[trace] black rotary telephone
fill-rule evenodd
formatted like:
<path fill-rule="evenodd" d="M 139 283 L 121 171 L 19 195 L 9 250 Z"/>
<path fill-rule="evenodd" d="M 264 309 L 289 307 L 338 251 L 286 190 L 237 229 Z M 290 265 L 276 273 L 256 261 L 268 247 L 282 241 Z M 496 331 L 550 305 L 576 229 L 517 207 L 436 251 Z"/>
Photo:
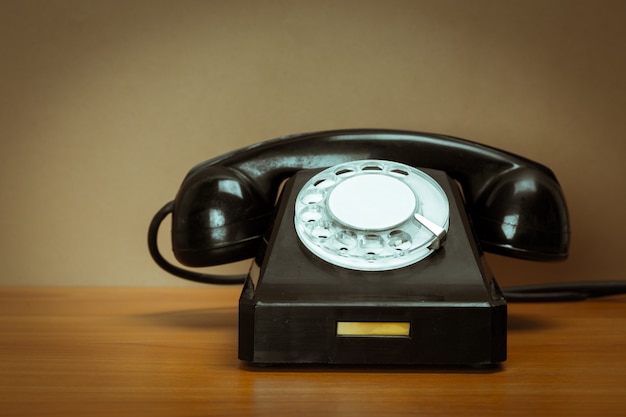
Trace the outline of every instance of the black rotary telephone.
<path fill-rule="evenodd" d="M 188 172 L 174 201 L 167 203 L 154 218 L 149 231 L 149 249 L 155 261 L 168 272 L 193 281 L 222 284 L 244 283 L 239 312 L 239 358 L 254 364 L 332 363 L 341 364 L 449 364 L 494 365 L 506 359 L 506 302 L 482 256 L 482 250 L 528 260 L 556 260 L 568 257 L 569 228 L 566 204 L 557 179 L 547 167 L 508 152 L 450 136 L 405 131 L 360 129 L 316 132 L 289 136 L 253 145 L 201 163 Z M 255 258 L 246 277 L 209 275 L 173 265 L 160 254 L 156 242 L 159 225 L 167 215 L 172 214 L 172 242 L 175 258 L 186 267 L 211 266 Z"/>

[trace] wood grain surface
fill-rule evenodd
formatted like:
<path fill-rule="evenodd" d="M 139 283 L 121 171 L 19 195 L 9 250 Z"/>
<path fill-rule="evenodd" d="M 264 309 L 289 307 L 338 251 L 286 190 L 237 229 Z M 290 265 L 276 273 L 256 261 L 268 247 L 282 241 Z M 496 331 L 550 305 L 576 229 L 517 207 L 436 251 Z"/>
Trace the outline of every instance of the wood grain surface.
<path fill-rule="evenodd" d="M 626 297 L 618 296 L 592 301 L 565 303 L 509 304 L 509 358 L 500 369 L 487 371 L 453 368 L 355 367 L 325 367 L 251 368 L 237 359 L 237 304 L 240 288 L 208 287 L 194 288 L 0 288 L 0 416 L 218 416 L 241 415 L 268 416 L 405 416 L 507 415 L 512 416 L 600 416 L 623 415 L 626 409 Z"/>

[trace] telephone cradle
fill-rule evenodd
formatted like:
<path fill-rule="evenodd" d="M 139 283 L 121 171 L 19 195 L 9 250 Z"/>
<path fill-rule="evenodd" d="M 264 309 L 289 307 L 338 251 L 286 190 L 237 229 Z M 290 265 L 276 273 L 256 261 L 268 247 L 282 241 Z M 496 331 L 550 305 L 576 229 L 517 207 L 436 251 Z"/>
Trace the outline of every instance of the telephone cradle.
<path fill-rule="evenodd" d="M 538 163 L 497 149 L 458 138 L 416 132 L 362 129 L 308 133 L 271 140 L 205 162 L 190 170 L 173 202 L 166 204 L 154 218 L 149 231 L 149 247 L 154 260 L 167 271 L 193 281 L 222 284 L 244 283 L 239 302 L 239 359 L 256 365 L 318 364 L 361 365 L 495 366 L 507 359 L 507 304 L 483 255 L 483 250 L 533 260 L 555 260 L 567 257 L 569 230 L 567 211 L 561 189 L 552 171 Z M 248 276 L 226 277 L 206 274 L 189 268 L 220 264 L 253 257 Z M 185 268 L 173 265 L 161 255 L 155 243 L 159 225 L 171 213 L 173 254 Z"/>

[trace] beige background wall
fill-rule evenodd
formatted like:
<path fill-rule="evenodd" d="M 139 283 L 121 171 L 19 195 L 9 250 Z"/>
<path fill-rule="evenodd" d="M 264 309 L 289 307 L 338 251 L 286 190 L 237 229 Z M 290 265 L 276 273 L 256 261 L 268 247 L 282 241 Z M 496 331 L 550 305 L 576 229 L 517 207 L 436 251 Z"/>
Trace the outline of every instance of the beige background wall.
<path fill-rule="evenodd" d="M 507 149 L 549 165 L 560 178 L 570 205 L 573 235 L 570 260 L 550 265 L 488 256 L 501 284 L 563 280 L 624 278 L 626 222 L 626 136 L 626 1 L 502 1 L 496 0 L 386 1 L 172 1 L 2 0 L 0 6 L 0 285 L 181 285 L 185 283 L 160 271 L 149 258 L 145 243 L 146 226 L 154 212 L 173 196 L 190 166 L 240 146 L 295 132 L 350 127 L 387 127 L 447 133 Z M 248 263 L 216 269 L 244 273 Z"/>

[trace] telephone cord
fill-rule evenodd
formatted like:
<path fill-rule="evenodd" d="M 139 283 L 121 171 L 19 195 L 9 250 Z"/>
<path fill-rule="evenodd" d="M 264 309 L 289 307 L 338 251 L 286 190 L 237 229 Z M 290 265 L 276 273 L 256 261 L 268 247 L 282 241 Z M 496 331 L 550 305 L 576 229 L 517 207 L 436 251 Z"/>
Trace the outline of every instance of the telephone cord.
<path fill-rule="evenodd" d="M 591 298 L 622 294 L 626 293 L 626 281 L 585 281 L 577 282 L 552 283 L 509 287 L 503 289 L 504 298 L 509 302 L 544 302 L 579 301 Z M 173 212 L 174 201 L 170 201 L 157 212 L 150 223 L 148 234 L 148 247 L 153 260 L 164 270 L 176 276 L 196 283 L 222 285 L 239 285 L 245 283 L 246 275 L 221 275 L 202 273 L 178 267 L 169 262 L 159 251 L 157 239 L 160 226 L 166 217 Z"/>
<path fill-rule="evenodd" d="M 229 285 L 239 285 L 245 283 L 246 275 L 219 275 L 202 273 L 184 269 L 174 265 L 162 256 L 159 250 L 157 239 L 160 226 L 165 218 L 173 212 L 174 205 L 174 201 L 170 201 L 161 208 L 154 216 L 150 224 L 148 234 L 148 245 L 149 251 L 154 261 L 164 270 L 174 275 L 192 282 L 206 284 Z"/>
<path fill-rule="evenodd" d="M 573 282 L 553 283 L 519 286 L 504 288 L 503 292 L 506 300 L 510 302 L 547 302 L 570 301 L 580 301 L 592 298 L 622 294 L 626 293 L 626 281 L 591 281 Z"/>

